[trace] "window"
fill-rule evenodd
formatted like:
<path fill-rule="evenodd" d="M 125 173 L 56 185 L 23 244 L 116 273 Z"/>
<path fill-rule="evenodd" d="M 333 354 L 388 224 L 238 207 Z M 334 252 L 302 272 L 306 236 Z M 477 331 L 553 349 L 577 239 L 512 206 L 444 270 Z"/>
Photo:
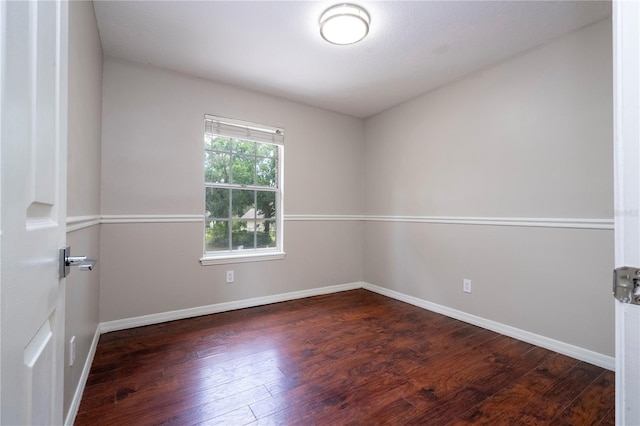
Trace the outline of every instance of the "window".
<path fill-rule="evenodd" d="M 284 257 L 282 246 L 282 166 L 284 133 L 282 129 L 205 115 L 204 154 L 204 184 L 205 216 L 203 265 L 243 261 L 264 260 Z"/>

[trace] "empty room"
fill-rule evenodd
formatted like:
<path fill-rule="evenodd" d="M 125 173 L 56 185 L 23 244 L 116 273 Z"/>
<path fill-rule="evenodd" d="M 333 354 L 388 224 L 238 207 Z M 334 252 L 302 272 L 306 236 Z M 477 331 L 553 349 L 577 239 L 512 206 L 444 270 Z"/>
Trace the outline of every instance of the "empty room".
<path fill-rule="evenodd" d="M 351 4 L 318 1 L 72 1 L 2 2 L 2 176 L 1 180 L 2 424 L 218 424 L 625 425 L 640 423 L 640 307 L 640 217 L 640 176 L 632 159 L 638 156 L 638 3 L 601 1 L 364 1 Z"/>

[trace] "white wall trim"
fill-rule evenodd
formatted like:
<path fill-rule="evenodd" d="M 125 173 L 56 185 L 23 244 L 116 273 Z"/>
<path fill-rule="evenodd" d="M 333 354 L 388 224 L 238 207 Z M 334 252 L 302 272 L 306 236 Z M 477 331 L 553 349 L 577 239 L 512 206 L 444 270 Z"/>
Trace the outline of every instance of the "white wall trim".
<path fill-rule="evenodd" d="M 502 226 L 582 229 L 614 230 L 614 219 L 580 218 L 534 218 L 512 217 L 474 217 L 452 216 L 403 216 L 393 215 L 389 216 L 379 215 L 328 215 L 295 214 L 283 216 L 285 221 L 353 221 L 448 224 L 465 225 Z M 92 216 L 79 216 L 67 218 L 67 233 L 99 224 L 156 223 L 191 223 L 204 221 L 204 215 L 188 215 L 114 215 Z"/>
<path fill-rule="evenodd" d="M 121 330 L 182 319 L 234 310 L 264 305 L 314 296 L 327 294 L 362 288 L 363 282 L 355 282 L 346 284 L 336 285 L 274 295 L 241 300 L 165 312 L 118 320 L 101 323 L 100 329 L 102 333 Z"/>
<path fill-rule="evenodd" d="M 456 319 L 541 347 L 596 365 L 609 370 L 615 371 L 615 358 L 563 342 L 487 319 L 408 295 L 392 290 L 364 282 L 363 288 L 388 297 L 398 300 Z"/>
<path fill-rule="evenodd" d="M 365 215 L 362 220 L 367 221 L 402 222 L 413 223 L 425 223 L 448 224 L 473 225 L 498 226 L 537 227 L 550 228 L 599 229 L 614 230 L 614 219 L 608 219 L 563 218 L 532 218 L 510 217 L 469 217 L 447 216 L 385 216 Z"/>
<path fill-rule="evenodd" d="M 66 222 L 66 233 L 71 232 L 82 229 L 101 224 L 101 216 L 97 215 L 87 215 L 85 216 L 73 216 L 67 217 Z"/>
<path fill-rule="evenodd" d="M 179 223 L 204 222 L 204 215 L 188 215 L 183 215 L 103 215 L 101 223 L 106 224 L 135 223 Z"/>
<path fill-rule="evenodd" d="M 97 347 L 100 336 L 102 333 L 101 326 L 98 325 L 95 332 L 87 357 L 84 364 L 82 372 L 80 377 L 64 423 L 65 426 L 71 426 L 74 424 L 80 405 L 82 397 L 90 371 Z"/>
<path fill-rule="evenodd" d="M 238 254 L 225 255 L 221 256 L 206 255 L 199 259 L 202 266 L 210 266 L 224 264 L 229 264 L 253 262 L 277 260 L 281 260 L 285 258 L 286 254 L 285 252 L 278 251 L 274 252 L 258 252 Z"/>
<path fill-rule="evenodd" d="M 285 215 L 284 218 L 285 221 L 362 221 L 364 216 L 360 215 Z"/>

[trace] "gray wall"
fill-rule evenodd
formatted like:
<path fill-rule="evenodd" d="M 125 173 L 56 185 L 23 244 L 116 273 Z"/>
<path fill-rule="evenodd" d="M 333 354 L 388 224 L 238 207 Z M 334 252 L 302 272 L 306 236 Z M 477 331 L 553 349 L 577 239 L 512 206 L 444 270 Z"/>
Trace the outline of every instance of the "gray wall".
<path fill-rule="evenodd" d="M 285 128 L 284 215 L 360 215 L 362 211 L 362 161 L 364 126 L 362 120 L 147 66 L 106 58 L 104 65 L 104 95 L 101 210 L 103 215 L 115 216 L 121 223 L 102 224 L 100 320 L 107 321 L 250 298 L 360 281 L 362 277 L 362 223 L 358 221 L 285 221 L 284 228 L 286 259 L 228 265 L 202 266 L 198 263 L 203 251 L 202 222 L 138 223 L 131 215 L 155 215 L 170 221 L 170 215 L 203 215 L 203 114 L 211 114 Z M 225 270 L 235 270 L 235 284 L 225 284 Z"/>
<path fill-rule="evenodd" d="M 370 118 L 365 121 L 365 168 L 364 215 L 443 217 L 454 219 L 473 217 L 586 219 L 610 217 L 613 206 L 612 62 L 611 23 L 607 20 L 593 25 Z M 613 265 L 613 230 L 603 230 L 365 221 L 364 233 L 364 281 L 607 355 L 614 354 L 614 311 L 609 282 Z M 462 278 L 473 279 L 473 294 L 462 293 Z"/>
<path fill-rule="evenodd" d="M 68 136 L 68 180 L 67 213 L 69 217 L 95 216 L 100 214 L 100 172 L 101 166 L 100 153 L 102 105 L 102 50 L 92 3 L 83 1 L 69 2 L 69 37 Z M 67 344 L 72 336 L 76 336 L 76 360 L 73 366 L 68 366 L 68 343 L 65 348 L 64 413 L 66 417 L 93 339 L 98 325 L 99 297 L 99 267 L 87 274 L 74 269 L 66 280 L 65 340 Z M 100 226 L 92 226 L 67 233 L 67 244 L 71 246 L 73 255 L 99 255 Z"/>
<path fill-rule="evenodd" d="M 607 355 L 613 355 L 613 303 L 609 293 L 610 271 L 613 265 L 613 234 L 611 230 L 393 222 L 401 216 L 463 218 L 467 217 L 552 218 L 571 221 L 606 218 L 613 206 L 611 22 L 602 21 L 370 118 L 362 120 L 155 68 L 110 58 L 104 59 L 101 212 L 120 221 L 100 226 L 100 322 L 364 280 L 380 286 Z M 201 223 L 180 219 L 171 223 L 138 223 L 134 215 L 151 215 L 166 221 L 173 215 L 201 215 L 204 209 L 202 193 L 202 118 L 207 113 L 285 128 L 285 216 L 318 215 L 313 221 L 285 220 L 285 260 L 202 267 L 198 261 L 202 253 Z M 391 215 L 391 222 L 332 220 L 323 215 L 363 215 Z M 462 278 L 473 279 L 473 294 L 462 293 Z M 235 284 L 224 283 L 226 269 L 236 272 Z"/>

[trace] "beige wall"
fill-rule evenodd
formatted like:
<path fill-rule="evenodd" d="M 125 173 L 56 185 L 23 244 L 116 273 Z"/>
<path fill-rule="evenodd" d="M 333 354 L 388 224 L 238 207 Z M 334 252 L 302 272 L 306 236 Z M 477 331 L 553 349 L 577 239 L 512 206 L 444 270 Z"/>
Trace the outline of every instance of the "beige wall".
<path fill-rule="evenodd" d="M 365 146 L 364 215 L 474 217 L 561 218 L 607 218 L 613 207 L 612 76 L 611 23 L 602 21 L 549 44 L 530 51 L 366 120 Z M 614 355 L 613 300 L 610 295 L 610 277 L 613 266 L 613 232 L 609 230 L 588 230 L 390 222 L 366 222 L 364 232 L 364 281 L 608 355 Z M 462 278 L 473 279 L 473 294 L 462 293 Z"/>
<path fill-rule="evenodd" d="M 203 186 L 203 116 L 210 114 L 285 128 L 284 215 L 357 215 L 362 213 L 362 159 L 364 128 L 362 120 L 146 66 L 105 58 L 104 83 L 101 209 L 103 215 L 202 215 L 204 211 Z M 362 223 L 355 221 L 285 221 L 284 236 L 286 256 L 284 260 L 202 267 L 198 260 L 202 255 L 202 223 L 130 223 L 102 225 L 101 246 L 101 321 L 106 321 L 325 286 L 360 281 L 362 277 Z M 235 284 L 225 284 L 225 270 L 235 270 Z"/>
<path fill-rule="evenodd" d="M 102 51 L 92 2 L 69 2 L 69 29 L 68 146 L 67 212 L 69 217 L 88 216 L 100 215 L 100 154 L 102 103 Z M 99 265 L 93 272 L 81 272 L 74 269 L 66 280 L 65 340 L 68 344 L 70 337 L 76 335 L 76 360 L 74 366 L 68 366 L 68 345 L 65 346 L 64 410 L 66 416 L 76 389 L 98 325 L 99 297 Z M 99 256 L 100 226 L 93 226 L 67 233 L 67 244 L 71 246 L 73 254 Z"/>

